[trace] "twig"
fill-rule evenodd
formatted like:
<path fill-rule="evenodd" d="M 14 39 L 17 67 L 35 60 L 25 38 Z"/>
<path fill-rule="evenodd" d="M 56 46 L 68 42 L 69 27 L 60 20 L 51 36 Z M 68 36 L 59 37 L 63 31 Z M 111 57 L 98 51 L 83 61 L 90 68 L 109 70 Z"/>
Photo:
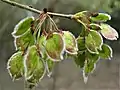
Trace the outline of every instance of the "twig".
<path fill-rule="evenodd" d="M 29 6 L 18 3 L 13 1 L 7 0 L 1 0 L 1 1 L 11 5 L 14 6 L 15 6 L 26 10 L 39 14 L 43 12 L 36 9 Z M 66 18 L 71 19 L 73 15 L 69 14 L 62 14 L 58 13 L 46 12 L 50 15 L 53 15 L 54 16 Z"/>

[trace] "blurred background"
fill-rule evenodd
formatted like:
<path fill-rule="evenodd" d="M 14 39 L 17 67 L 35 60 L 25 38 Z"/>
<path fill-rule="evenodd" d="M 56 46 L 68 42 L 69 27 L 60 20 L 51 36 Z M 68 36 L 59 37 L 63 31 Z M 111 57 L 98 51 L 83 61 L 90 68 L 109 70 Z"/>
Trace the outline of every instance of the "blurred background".
<path fill-rule="evenodd" d="M 107 60 L 101 60 L 97 65 L 96 71 L 90 76 L 87 84 L 84 84 L 81 69 L 77 68 L 73 60 L 66 60 L 62 62 L 56 66 L 53 72 L 53 77 L 48 79 L 47 75 L 38 86 L 35 90 L 120 90 L 120 43 L 120 39 L 116 40 L 118 41 L 109 41 L 105 40 L 105 43 L 109 44 L 113 49 L 114 53 L 113 57 L 111 61 Z M 7 4 L 0 1 L 0 90 L 24 90 L 24 85 L 23 80 L 13 82 L 10 77 L 7 71 L 6 66 L 8 59 L 15 51 L 15 48 L 13 42 L 13 38 L 11 34 L 13 30 L 15 25 L 22 19 L 28 16 L 32 15 L 36 16 L 37 15 L 33 13 Z M 68 14 L 73 14 L 80 11 L 85 10 L 95 11 L 104 12 L 109 14 L 112 16 L 112 20 L 108 22 L 107 23 L 111 25 L 113 27 L 118 31 L 120 36 L 120 0 L 12 0 L 23 4 L 31 5 L 35 8 L 42 10 L 43 8 L 47 8 L 51 11 L 56 12 Z M 58 24 L 58 27 L 64 30 L 68 30 L 75 34 L 77 36 L 80 31 L 80 25 L 74 21 L 62 18 L 58 18 L 54 17 L 55 22 Z"/>

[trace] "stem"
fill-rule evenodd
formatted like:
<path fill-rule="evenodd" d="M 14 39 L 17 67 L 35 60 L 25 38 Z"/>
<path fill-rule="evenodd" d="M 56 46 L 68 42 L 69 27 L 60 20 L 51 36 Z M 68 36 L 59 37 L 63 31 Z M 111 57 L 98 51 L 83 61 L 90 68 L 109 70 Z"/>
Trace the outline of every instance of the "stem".
<path fill-rule="evenodd" d="M 34 8 L 30 7 L 26 5 L 21 4 L 13 1 L 7 0 L 1 0 L 1 1 L 11 5 L 14 6 L 27 10 L 38 14 L 42 13 L 42 11 L 40 11 Z M 66 18 L 71 19 L 73 15 L 69 14 L 62 14 L 58 13 L 46 12 L 50 15 L 53 15 L 54 16 Z"/>
<path fill-rule="evenodd" d="M 48 16 L 53 24 L 57 32 L 59 30 L 57 26 L 51 17 L 48 15 Z"/>
<path fill-rule="evenodd" d="M 29 90 L 29 88 L 27 88 L 26 84 L 27 86 L 27 84 L 25 80 L 24 81 L 24 90 Z"/>

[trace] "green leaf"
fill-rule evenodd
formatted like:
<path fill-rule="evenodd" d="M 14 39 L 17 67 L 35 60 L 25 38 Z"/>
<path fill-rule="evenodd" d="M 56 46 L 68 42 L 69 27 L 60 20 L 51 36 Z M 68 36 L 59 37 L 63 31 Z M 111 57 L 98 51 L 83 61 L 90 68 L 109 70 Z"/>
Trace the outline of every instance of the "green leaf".
<path fill-rule="evenodd" d="M 86 74 L 93 73 L 93 72 L 95 68 L 95 66 L 94 66 L 97 62 L 99 59 L 99 55 L 98 54 L 94 54 L 87 52 L 86 51 L 86 55 L 85 53 L 86 57 L 84 68 L 84 71 Z"/>
<path fill-rule="evenodd" d="M 88 11 L 81 11 L 83 12 L 79 12 L 73 15 L 73 18 L 78 20 L 78 19 L 84 23 L 89 24 L 90 24 L 90 21 L 87 14 Z"/>
<path fill-rule="evenodd" d="M 42 56 L 46 61 L 47 56 L 45 48 L 46 37 L 48 37 L 42 34 L 38 39 L 37 46 L 38 50 L 42 52 Z"/>
<path fill-rule="evenodd" d="M 107 20 L 111 20 L 111 16 L 105 13 L 99 13 L 97 16 L 93 17 L 90 18 L 92 22 L 106 22 Z"/>
<path fill-rule="evenodd" d="M 19 37 L 16 37 L 14 40 L 14 44 L 16 48 L 16 50 L 22 50 L 23 51 L 27 49 L 27 47 L 33 45 L 35 41 L 33 36 L 30 30 L 28 31 L 23 35 Z"/>
<path fill-rule="evenodd" d="M 80 35 L 77 39 L 78 49 L 79 51 L 83 51 L 86 50 L 84 37 L 80 37 Z"/>
<path fill-rule="evenodd" d="M 17 80 L 22 77 L 24 72 L 23 59 L 23 54 L 22 56 L 23 52 L 19 52 L 21 51 L 17 52 L 11 56 L 9 60 L 8 59 L 7 68 L 10 75 L 13 80 Z"/>
<path fill-rule="evenodd" d="M 51 77 L 52 71 L 54 67 L 55 63 L 50 59 L 47 59 L 46 61 L 46 65 L 47 73 L 48 77 Z"/>
<path fill-rule="evenodd" d="M 118 36 L 118 32 L 113 28 L 109 25 L 107 24 L 101 24 L 101 29 L 102 27 L 101 33 L 106 39 L 111 40 L 118 40 L 116 39 L 120 36 Z"/>
<path fill-rule="evenodd" d="M 103 44 L 102 46 L 102 50 L 99 51 L 99 56 L 103 59 L 111 59 L 113 52 L 111 47 L 106 44 Z"/>
<path fill-rule="evenodd" d="M 63 35 L 65 42 L 65 48 L 67 53 L 72 54 L 77 54 L 78 49 L 77 44 L 77 42 L 74 35 L 68 31 L 63 31 Z"/>
<path fill-rule="evenodd" d="M 93 73 L 94 69 L 95 71 L 97 61 L 99 60 L 99 55 L 97 54 L 92 54 L 88 52 L 86 52 L 86 56 L 85 59 L 86 57 L 83 71 L 83 74 L 84 82 L 87 83 L 87 81 L 89 74 Z"/>
<path fill-rule="evenodd" d="M 49 57 L 50 58 L 54 61 L 59 61 L 63 59 L 63 55 L 62 55 L 64 51 L 65 47 L 65 45 L 62 37 L 61 34 L 57 33 L 51 33 L 53 34 L 49 34 L 46 41 L 45 46 L 45 48 Z"/>
<path fill-rule="evenodd" d="M 86 60 L 90 61 L 92 63 L 97 63 L 97 62 L 99 59 L 99 54 L 93 54 L 89 52 L 86 52 Z"/>
<path fill-rule="evenodd" d="M 45 69 L 45 64 L 42 59 L 41 56 L 41 52 L 38 53 L 37 48 L 34 44 L 33 46 L 29 47 L 27 53 L 25 57 L 24 63 L 25 71 L 25 78 L 27 82 L 33 85 L 39 84 L 37 83 L 42 79 L 45 74 L 46 70 Z"/>
<path fill-rule="evenodd" d="M 22 35 L 29 29 L 30 29 L 31 25 L 31 23 L 34 19 L 34 17 L 29 17 L 25 18 L 22 20 L 16 25 L 12 34 L 14 37 L 18 37 Z"/>
<path fill-rule="evenodd" d="M 46 40 L 47 37 L 45 35 L 41 35 L 39 38 L 38 42 L 40 49 L 44 48 Z"/>
<path fill-rule="evenodd" d="M 98 31 L 98 30 L 102 30 L 101 29 L 100 25 L 92 23 L 90 25 L 90 29 Z"/>
<path fill-rule="evenodd" d="M 103 43 L 103 40 L 101 36 L 97 31 L 91 30 L 86 38 L 85 44 L 86 42 L 86 47 L 90 53 L 97 53 L 98 55 L 98 50 L 96 49 L 100 49 L 101 51 L 101 47 Z"/>
<path fill-rule="evenodd" d="M 78 67 L 83 68 L 84 67 L 85 57 L 85 52 L 78 52 L 78 53 L 75 57 L 74 59 L 76 64 L 77 64 Z"/>

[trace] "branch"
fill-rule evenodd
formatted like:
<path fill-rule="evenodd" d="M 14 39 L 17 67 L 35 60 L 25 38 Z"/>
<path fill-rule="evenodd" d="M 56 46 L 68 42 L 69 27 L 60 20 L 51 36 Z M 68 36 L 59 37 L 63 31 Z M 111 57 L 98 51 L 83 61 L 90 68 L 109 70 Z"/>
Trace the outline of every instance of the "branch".
<path fill-rule="evenodd" d="M 7 0 L 1 0 L 1 1 L 11 5 L 14 6 L 27 10 L 38 14 L 42 13 L 42 11 L 40 11 L 34 8 L 30 7 L 26 5 L 21 4 L 13 1 Z M 62 14 L 58 13 L 46 12 L 50 15 L 53 15 L 54 16 L 66 18 L 71 19 L 73 15 L 67 14 Z"/>

